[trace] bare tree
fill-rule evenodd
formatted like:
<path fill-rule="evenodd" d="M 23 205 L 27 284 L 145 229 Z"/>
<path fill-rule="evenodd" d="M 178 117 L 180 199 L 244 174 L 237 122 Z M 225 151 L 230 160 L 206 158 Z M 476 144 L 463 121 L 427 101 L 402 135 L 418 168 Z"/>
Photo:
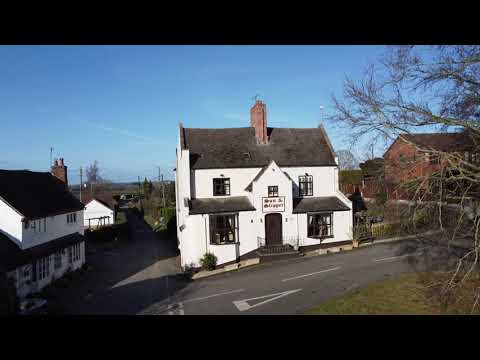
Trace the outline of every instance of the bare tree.
<path fill-rule="evenodd" d="M 93 193 L 95 189 L 96 185 L 97 185 L 103 182 L 103 180 L 101 176 L 100 175 L 100 169 L 98 165 L 98 161 L 96 160 L 86 168 L 86 182 L 91 185 L 90 186 L 90 191 Z"/>
<path fill-rule="evenodd" d="M 365 140 L 369 146 L 386 146 L 398 137 L 415 147 L 420 155 L 418 162 L 427 157 L 435 157 L 441 165 L 440 170 L 422 177 L 411 177 L 401 182 L 402 187 L 412 192 L 414 200 L 418 201 L 413 215 L 423 208 L 435 213 L 433 226 L 442 233 L 436 245 L 440 246 L 441 239 L 445 240 L 445 247 L 451 250 L 451 244 L 461 239 L 469 249 L 460 256 L 449 281 L 443 288 L 445 295 L 456 286 L 460 286 L 479 264 L 480 205 L 480 165 L 478 161 L 480 150 L 480 46 L 431 46 L 427 47 L 405 46 L 388 47 L 384 56 L 376 63 L 369 66 L 365 71 L 363 79 L 357 82 L 347 78 L 344 85 L 343 99 L 332 97 L 336 113 L 329 119 L 334 123 L 346 128 L 353 145 Z M 469 153 L 475 155 L 468 157 L 462 152 L 443 151 L 413 143 L 407 135 L 416 132 L 460 132 L 466 136 L 470 145 Z M 454 212 L 444 204 L 451 198 L 459 198 L 459 203 Z M 478 304 L 478 294 L 474 305 Z M 408 164 L 412 169 L 415 164 Z"/>
<path fill-rule="evenodd" d="M 351 151 L 347 150 L 338 150 L 336 153 L 338 157 L 339 166 L 339 170 L 353 170 L 358 169 L 359 162 L 358 161 L 352 153 Z"/>

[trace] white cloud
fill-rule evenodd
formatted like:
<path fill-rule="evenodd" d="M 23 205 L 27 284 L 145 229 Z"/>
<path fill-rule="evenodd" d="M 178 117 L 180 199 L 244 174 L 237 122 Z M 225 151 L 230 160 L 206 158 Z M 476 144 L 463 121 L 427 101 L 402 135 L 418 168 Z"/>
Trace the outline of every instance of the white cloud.
<path fill-rule="evenodd" d="M 144 144 L 155 144 L 159 142 L 155 140 L 141 135 L 136 134 L 128 130 L 107 126 L 99 123 L 86 120 L 82 122 L 87 125 L 110 133 L 127 137 L 134 139 Z"/>

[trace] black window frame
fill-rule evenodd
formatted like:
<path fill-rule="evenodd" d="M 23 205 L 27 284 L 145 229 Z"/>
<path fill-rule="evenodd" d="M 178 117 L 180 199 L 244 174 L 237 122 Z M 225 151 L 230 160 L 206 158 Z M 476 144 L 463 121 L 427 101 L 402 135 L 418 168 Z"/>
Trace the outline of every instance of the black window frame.
<path fill-rule="evenodd" d="M 59 251 L 54 254 L 54 269 L 56 270 L 62 267 L 62 255 L 61 251 Z"/>
<path fill-rule="evenodd" d="M 327 238 L 333 238 L 333 212 L 316 212 L 312 213 L 307 213 L 307 237 L 310 238 L 324 239 Z M 330 220 L 321 225 L 317 220 L 317 223 L 310 225 L 310 221 L 312 217 L 319 217 L 326 217 Z M 320 228 L 327 229 L 327 233 L 325 234 Z"/>
<path fill-rule="evenodd" d="M 230 178 L 214 178 L 212 184 L 213 182 L 213 196 L 230 196 L 230 187 L 231 185 Z"/>
<path fill-rule="evenodd" d="M 210 245 L 224 245 L 233 244 L 237 243 L 238 235 L 238 213 L 230 213 L 226 214 L 209 214 L 210 234 Z M 228 241 L 230 234 L 233 234 L 233 239 Z M 233 219 L 233 227 L 231 226 L 229 219 Z M 219 221 L 221 219 L 224 221 Z"/>
<path fill-rule="evenodd" d="M 276 197 L 280 196 L 278 194 L 278 186 L 268 186 L 268 197 Z"/>
<path fill-rule="evenodd" d="M 299 178 L 299 196 L 313 196 L 313 176 L 311 175 L 300 175 Z"/>

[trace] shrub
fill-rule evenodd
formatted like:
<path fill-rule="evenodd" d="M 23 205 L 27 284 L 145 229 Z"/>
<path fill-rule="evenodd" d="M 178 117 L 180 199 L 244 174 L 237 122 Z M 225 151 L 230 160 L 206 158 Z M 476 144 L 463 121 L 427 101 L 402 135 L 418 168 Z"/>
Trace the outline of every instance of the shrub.
<path fill-rule="evenodd" d="M 200 262 L 202 266 L 202 268 L 208 271 L 214 270 L 216 267 L 217 262 L 217 258 L 214 254 L 210 253 L 205 253 L 205 254 L 200 260 Z"/>
<path fill-rule="evenodd" d="M 380 192 L 375 193 L 374 197 L 375 201 L 375 203 L 379 205 L 380 206 L 385 206 L 386 203 L 388 199 L 387 193 L 383 191 L 378 191 Z"/>
<path fill-rule="evenodd" d="M 422 209 L 420 210 L 415 212 L 414 216 L 413 217 L 413 222 L 416 227 L 421 227 L 426 225 L 430 222 L 431 218 L 430 219 L 430 214 L 427 209 Z"/>

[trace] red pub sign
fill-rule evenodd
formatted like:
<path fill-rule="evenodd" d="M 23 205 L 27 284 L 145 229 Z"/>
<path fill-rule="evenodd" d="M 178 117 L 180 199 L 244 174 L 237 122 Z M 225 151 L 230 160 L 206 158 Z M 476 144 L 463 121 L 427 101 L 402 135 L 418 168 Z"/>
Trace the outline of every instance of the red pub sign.
<path fill-rule="evenodd" d="M 283 196 L 281 197 L 262 197 L 262 208 L 263 212 L 284 212 L 285 208 L 285 197 Z"/>

